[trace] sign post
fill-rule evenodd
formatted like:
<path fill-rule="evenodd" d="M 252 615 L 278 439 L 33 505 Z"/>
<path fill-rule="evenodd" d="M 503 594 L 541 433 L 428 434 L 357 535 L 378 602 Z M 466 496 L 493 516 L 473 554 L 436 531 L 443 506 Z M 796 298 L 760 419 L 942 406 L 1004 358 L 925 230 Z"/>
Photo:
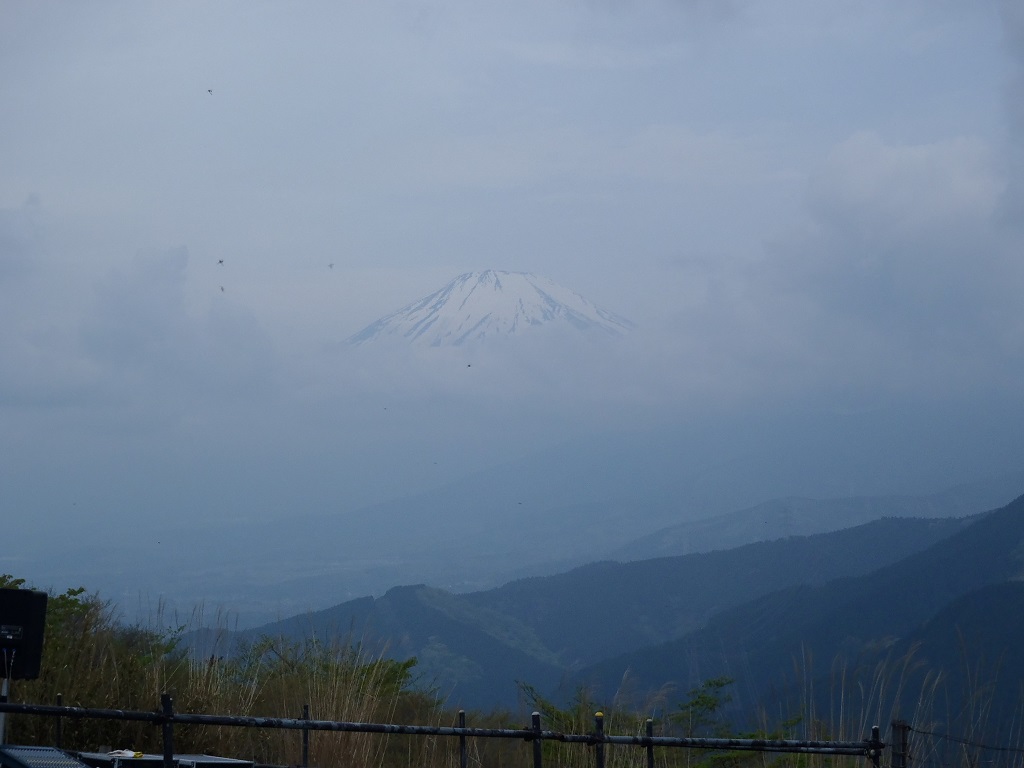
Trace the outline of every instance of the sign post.
<path fill-rule="evenodd" d="M 0 701 L 7 704 L 11 679 L 34 679 L 39 676 L 41 661 L 47 602 L 47 594 L 41 591 L 28 589 L 0 588 L 0 666 L 0 675 L 3 679 L 0 688 Z M 0 746 L 6 742 L 6 713 L 0 713 Z"/>

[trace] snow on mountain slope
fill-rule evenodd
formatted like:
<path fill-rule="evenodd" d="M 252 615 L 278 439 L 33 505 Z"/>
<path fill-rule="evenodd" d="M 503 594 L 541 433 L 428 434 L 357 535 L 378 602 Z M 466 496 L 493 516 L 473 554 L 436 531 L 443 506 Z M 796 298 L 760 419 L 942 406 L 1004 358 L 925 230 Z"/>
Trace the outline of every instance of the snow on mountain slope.
<path fill-rule="evenodd" d="M 488 270 L 462 274 L 439 290 L 391 314 L 379 319 L 351 337 L 349 342 L 359 345 L 385 338 L 398 338 L 421 346 L 458 346 L 474 341 L 501 336 L 516 336 L 542 326 L 563 326 L 586 332 L 617 334 L 630 330 L 633 323 L 593 304 L 577 294 L 545 278 L 528 273 Z"/>

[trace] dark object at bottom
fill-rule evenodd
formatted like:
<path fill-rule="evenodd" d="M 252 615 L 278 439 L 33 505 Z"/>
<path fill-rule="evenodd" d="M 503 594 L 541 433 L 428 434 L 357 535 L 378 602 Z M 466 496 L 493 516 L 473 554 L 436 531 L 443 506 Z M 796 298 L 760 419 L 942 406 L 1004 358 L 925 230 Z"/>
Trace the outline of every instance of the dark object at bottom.
<path fill-rule="evenodd" d="M 163 768 L 163 755 L 143 754 L 138 757 L 124 755 L 101 753 L 79 752 L 78 756 L 87 768 Z M 254 763 L 250 761 L 200 754 L 174 754 L 173 759 L 176 768 L 254 768 Z"/>
<path fill-rule="evenodd" d="M 0 767 L 5 768 L 89 768 L 89 766 L 64 751 L 51 747 L 25 746 L 6 746 L 0 746 Z"/>

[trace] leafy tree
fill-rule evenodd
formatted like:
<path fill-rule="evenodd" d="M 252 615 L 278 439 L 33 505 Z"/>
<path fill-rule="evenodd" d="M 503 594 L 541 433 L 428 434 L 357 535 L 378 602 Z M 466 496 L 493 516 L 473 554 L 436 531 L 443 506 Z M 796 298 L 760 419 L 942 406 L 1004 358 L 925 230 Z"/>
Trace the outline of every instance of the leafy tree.
<path fill-rule="evenodd" d="M 724 690 L 735 682 L 732 678 L 722 676 L 703 681 L 699 686 L 690 690 L 686 701 L 679 705 L 679 711 L 669 718 L 683 728 L 683 735 L 690 737 L 723 737 L 729 733 L 729 724 L 721 718 L 720 709 L 732 700 L 731 695 Z"/>

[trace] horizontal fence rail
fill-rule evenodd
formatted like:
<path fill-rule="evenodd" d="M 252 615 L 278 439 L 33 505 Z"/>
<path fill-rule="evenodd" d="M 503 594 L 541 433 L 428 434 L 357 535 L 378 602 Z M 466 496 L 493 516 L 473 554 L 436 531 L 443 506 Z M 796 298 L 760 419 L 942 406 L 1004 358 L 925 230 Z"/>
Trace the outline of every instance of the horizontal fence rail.
<path fill-rule="evenodd" d="M 646 736 L 613 735 L 604 733 L 602 713 L 595 714 L 595 731 L 583 735 L 542 729 L 538 712 L 532 714 L 532 727 L 517 729 L 465 727 L 465 712 L 459 712 L 459 726 L 433 726 L 317 720 L 302 718 L 259 717 L 179 713 L 173 711 L 173 702 L 169 694 L 161 698 L 161 711 L 137 711 L 0 702 L 0 713 L 79 719 L 97 719 L 147 722 L 163 728 L 165 768 L 173 768 L 173 728 L 174 724 L 299 730 L 304 734 L 303 751 L 306 756 L 306 736 L 309 731 L 348 732 L 426 736 L 459 737 L 464 759 L 466 738 L 517 739 L 534 743 L 534 767 L 541 768 L 540 745 L 545 741 L 582 744 L 595 747 L 596 768 L 604 768 L 603 745 L 621 745 L 647 748 L 650 755 L 655 747 L 858 756 L 869 758 L 876 768 L 885 745 L 880 739 L 879 728 L 875 725 L 869 738 L 859 741 L 674 737 L 652 735 L 652 721 L 648 720 Z"/>

